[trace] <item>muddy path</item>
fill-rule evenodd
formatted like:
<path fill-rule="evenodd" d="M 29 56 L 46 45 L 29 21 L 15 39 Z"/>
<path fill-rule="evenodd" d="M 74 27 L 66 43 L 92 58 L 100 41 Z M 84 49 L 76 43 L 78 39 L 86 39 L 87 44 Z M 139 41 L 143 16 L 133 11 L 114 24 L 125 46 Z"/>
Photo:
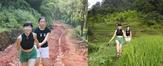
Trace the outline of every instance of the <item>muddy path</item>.
<path fill-rule="evenodd" d="M 88 66 L 88 57 L 87 59 L 88 54 L 88 50 L 86 46 L 86 43 L 82 41 L 77 38 L 76 38 L 72 35 L 73 29 L 67 26 L 66 24 L 62 23 L 54 23 L 53 28 L 51 31 L 50 38 L 49 36 L 48 42 L 49 44 L 50 58 L 49 57 L 50 63 L 49 61 L 50 66 Z M 1 56 L 0 62 L 0 66 L 18 66 L 19 64 L 18 58 L 16 54 L 18 53 L 16 53 L 16 49 L 13 43 L 12 45 L 8 46 L 5 50 L 0 52 L 0 58 Z M 40 66 L 42 66 L 41 63 Z"/>

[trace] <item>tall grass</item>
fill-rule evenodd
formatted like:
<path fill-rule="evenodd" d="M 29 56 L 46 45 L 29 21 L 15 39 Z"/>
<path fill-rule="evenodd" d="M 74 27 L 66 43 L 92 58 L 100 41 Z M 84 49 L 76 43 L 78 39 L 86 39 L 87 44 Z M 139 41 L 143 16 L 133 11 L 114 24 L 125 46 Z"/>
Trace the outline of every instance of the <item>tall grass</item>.
<path fill-rule="evenodd" d="M 163 37 L 163 36 L 151 36 L 147 35 L 149 36 L 143 36 L 138 38 L 134 38 L 134 40 L 130 43 L 124 47 L 123 46 L 124 50 L 123 48 L 123 53 L 118 62 L 117 61 L 117 66 L 163 66 L 163 39 L 162 41 Z"/>
<path fill-rule="evenodd" d="M 113 40 L 110 45 L 111 46 L 107 46 L 107 43 L 110 39 L 113 34 L 115 27 L 114 25 L 101 23 L 97 23 L 92 26 L 94 26 L 92 32 L 93 30 L 93 35 L 89 37 L 88 50 L 89 48 L 89 66 L 163 66 L 163 36 L 160 34 L 155 34 L 142 32 L 136 31 L 138 30 L 140 29 L 136 28 L 132 31 L 135 31 L 137 32 L 133 34 L 134 37 L 131 42 L 131 43 L 123 45 L 123 52 L 120 58 L 116 58 L 115 55 L 115 41 Z M 108 28 L 108 26 L 110 27 L 112 28 Z M 143 28 L 144 29 L 147 27 Z"/>
<path fill-rule="evenodd" d="M 110 36 L 112 35 L 111 31 L 112 32 L 114 27 L 114 25 L 107 25 L 102 23 L 98 24 L 94 24 L 94 26 L 98 26 L 93 28 L 97 30 L 93 30 L 93 35 L 95 35 L 90 38 L 89 36 L 89 41 L 88 45 L 90 46 L 88 46 L 89 52 L 88 50 L 89 54 L 89 66 L 106 66 L 110 65 L 112 66 L 114 64 L 115 60 L 114 61 L 115 55 L 115 48 L 114 43 L 115 45 L 114 41 L 113 44 L 112 42 L 110 46 L 107 45 L 107 43 L 110 39 L 109 35 Z M 107 26 L 113 27 L 113 28 L 107 28 Z"/>

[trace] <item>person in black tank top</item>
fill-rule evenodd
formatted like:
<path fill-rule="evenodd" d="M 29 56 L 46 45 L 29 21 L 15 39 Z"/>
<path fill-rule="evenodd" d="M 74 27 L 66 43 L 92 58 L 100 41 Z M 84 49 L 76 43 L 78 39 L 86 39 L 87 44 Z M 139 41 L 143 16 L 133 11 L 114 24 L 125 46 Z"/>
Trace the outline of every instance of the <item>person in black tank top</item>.
<path fill-rule="evenodd" d="M 126 31 L 126 36 L 130 36 L 130 30 L 126 29 L 126 30 L 125 33 Z"/>
<path fill-rule="evenodd" d="M 132 34 L 129 26 L 128 25 L 125 31 L 126 37 L 125 38 L 126 42 L 130 42 L 132 37 Z"/>
<path fill-rule="evenodd" d="M 36 44 L 39 49 L 39 43 L 37 39 L 36 34 L 32 32 L 32 27 L 33 27 L 31 22 L 28 22 L 23 25 L 23 30 L 24 32 L 18 37 L 16 41 L 16 45 L 17 51 L 19 55 L 19 59 L 22 65 L 23 66 L 28 66 L 26 65 L 34 66 L 35 64 L 36 57 L 37 55 L 35 47 L 34 49 L 34 44 Z"/>
<path fill-rule="evenodd" d="M 31 49 L 32 49 L 34 45 L 34 40 L 32 32 L 31 34 L 30 32 L 29 36 L 26 36 L 24 32 L 21 36 L 22 38 L 21 44 L 20 44 L 22 48 L 26 50 Z"/>
<path fill-rule="evenodd" d="M 46 22 L 45 17 L 41 17 L 40 19 L 39 17 L 38 23 L 39 27 L 36 28 L 34 32 L 37 34 L 37 38 L 39 42 L 39 44 L 41 47 L 42 48 L 38 49 L 38 53 L 40 53 L 40 58 L 39 55 L 37 61 L 36 66 L 39 66 L 40 60 L 41 58 L 42 60 L 43 66 L 50 66 L 48 65 L 49 61 L 48 58 L 49 60 L 49 53 L 48 40 L 47 42 L 48 38 L 48 37 L 51 31 L 50 30 L 47 26 L 46 28 Z"/>
<path fill-rule="evenodd" d="M 34 32 L 37 34 L 37 38 L 40 43 L 43 42 L 46 36 L 50 31 L 50 28 L 49 30 L 46 26 L 44 30 L 42 30 L 38 27 L 39 28 L 36 28 Z M 41 48 L 48 47 L 48 42 L 47 41 L 41 44 Z"/>
<path fill-rule="evenodd" d="M 123 34 L 122 29 L 117 29 L 116 32 L 116 36 L 123 36 Z"/>
<path fill-rule="evenodd" d="M 122 26 L 123 25 L 119 24 L 118 23 L 117 28 L 115 31 L 113 36 L 109 42 L 110 43 L 116 36 L 115 42 L 116 40 L 116 56 L 120 57 L 118 56 L 121 54 L 122 50 L 122 46 L 125 42 L 124 41 L 124 37 L 126 37 L 124 30 L 122 30 Z"/>

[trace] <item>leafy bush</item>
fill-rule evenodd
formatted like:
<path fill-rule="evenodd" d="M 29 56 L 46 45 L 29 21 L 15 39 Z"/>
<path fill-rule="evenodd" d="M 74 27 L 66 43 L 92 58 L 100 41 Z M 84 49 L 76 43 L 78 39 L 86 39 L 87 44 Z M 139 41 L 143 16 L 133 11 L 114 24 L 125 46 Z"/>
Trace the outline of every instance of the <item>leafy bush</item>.
<path fill-rule="evenodd" d="M 0 26 L 4 28 L 20 28 L 25 21 L 32 21 L 35 27 L 37 23 L 37 20 L 40 15 L 39 13 L 35 12 L 35 14 L 29 11 L 18 9 L 13 10 L 5 9 L 1 12 L 0 11 L 0 16 L 3 16 L 1 17 L 0 18 Z"/>

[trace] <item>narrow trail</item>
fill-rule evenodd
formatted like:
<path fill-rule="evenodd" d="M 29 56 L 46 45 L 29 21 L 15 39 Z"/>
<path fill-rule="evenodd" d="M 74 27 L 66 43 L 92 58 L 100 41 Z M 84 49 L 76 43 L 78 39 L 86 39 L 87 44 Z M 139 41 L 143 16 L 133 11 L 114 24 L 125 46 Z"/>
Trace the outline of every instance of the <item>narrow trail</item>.
<path fill-rule="evenodd" d="M 50 60 L 49 64 L 51 65 L 49 66 L 88 66 L 88 57 L 87 59 L 88 53 L 88 49 L 86 47 L 86 43 L 83 42 L 77 38 L 74 38 L 71 33 L 72 33 L 73 29 L 69 27 L 65 24 L 61 23 L 54 23 L 53 28 L 52 30 L 48 41 L 49 43 L 50 59 L 48 60 Z M 0 58 L 1 56 L 0 62 L 0 66 L 18 66 L 18 60 L 15 46 L 13 45 L 15 44 L 11 45 L 7 48 L 6 49 L 5 51 L 0 52 Z M 40 66 L 42 66 L 41 64 Z"/>

